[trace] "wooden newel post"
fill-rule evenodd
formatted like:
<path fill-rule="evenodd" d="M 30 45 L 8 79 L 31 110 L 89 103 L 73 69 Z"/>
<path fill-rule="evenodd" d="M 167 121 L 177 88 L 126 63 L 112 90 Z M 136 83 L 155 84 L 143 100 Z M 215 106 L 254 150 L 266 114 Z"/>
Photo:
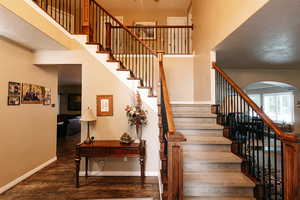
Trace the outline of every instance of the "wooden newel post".
<path fill-rule="evenodd" d="M 111 30 L 111 23 L 107 22 L 105 23 L 106 27 L 106 49 L 107 51 L 111 51 L 112 49 L 112 39 L 111 35 L 112 37 Z"/>
<path fill-rule="evenodd" d="M 284 139 L 283 143 L 284 159 L 284 200 L 299 200 L 300 198 L 300 137 L 298 136 L 299 137 L 295 137 Z"/>
<path fill-rule="evenodd" d="M 89 41 L 93 41 L 93 35 L 90 23 L 90 0 L 82 0 L 82 5 L 83 3 L 82 10 L 82 30 L 83 34 L 85 34 L 89 36 Z"/>

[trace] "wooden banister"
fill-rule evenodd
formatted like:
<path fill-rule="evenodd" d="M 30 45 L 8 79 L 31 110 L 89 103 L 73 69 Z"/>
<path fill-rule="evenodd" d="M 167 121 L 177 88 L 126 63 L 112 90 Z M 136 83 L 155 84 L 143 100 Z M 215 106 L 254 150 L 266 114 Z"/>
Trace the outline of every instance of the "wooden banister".
<path fill-rule="evenodd" d="M 127 32 L 136 40 L 141 44 L 154 55 L 157 56 L 157 53 L 150 48 L 146 43 L 141 40 L 125 26 L 116 18 L 112 15 L 104 8 L 94 0 L 84 0 L 87 1 L 92 1 L 104 11 L 102 12 L 104 12 L 110 17 L 120 26 Z"/>
<path fill-rule="evenodd" d="M 223 70 L 216 65 L 216 63 L 212 63 L 212 67 L 221 74 L 224 79 L 233 87 L 242 98 L 262 119 L 270 128 L 274 130 L 274 131 L 281 139 L 285 139 L 297 141 L 297 136 L 292 134 L 286 133 L 283 132 L 278 126 L 274 124 L 272 120 L 265 114 L 261 108 L 259 108 L 253 100 L 249 98 L 247 94 L 227 75 Z"/>
<path fill-rule="evenodd" d="M 235 94 L 239 95 L 248 107 L 252 109 L 252 114 L 253 116 L 253 111 L 259 116 L 264 123 L 263 127 L 265 126 L 262 131 L 264 132 L 262 136 L 262 141 L 266 137 L 268 141 L 266 149 L 267 149 L 269 155 L 268 160 L 268 167 L 263 162 L 263 170 L 265 170 L 265 168 L 270 171 L 272 166 L 270 162 L 273 162 L 275 169 L 274 181 L 276 182 L 275 186 L 275 195 L 278 199 L 277 187 L 282 187 L 283 189 L 281 195 L 284 200 L 296 200 L 300 199 L 300 189 L 299 191 L 300 183 L 300 136 L 296 134 L 291 134 L 283 132 L 278 126 L 274 124 L 272 120 L 264 113 L 262 109 L 258 107 L 238 85 L 220 68 L 214 63 L 212 63 L 212 66 L 218 73 L 217 77 L 222 76 L 221 83 L 225 80 L 227 84 L 231 87 L 230 92 L 233 90 Z M 271 146 L 270 145 L 271 137 L 273 138 L 274 146 L 274 160 L 271 161 L 270 154 L 271 154 L 270 150 Z M 269 175 L 269 182 L 266 182 L 263 178 L 258 181 L 263 181 L 262 184 L 271 184 L 271 175 Z M 225 89 L 221 89 L 222 96 L 223 94 L 222 100 L 230 93 L 222 91 Z M 272 191 L 264 191 L 263 195 L 267 195 L 270 197 Z M 265 145 L 263 141 L 260 148 L 265 152 Z M 277 137 L 279 138 L 279 142 L 283 148 L 277 147 Z M 256 135 L 255 134 L 259 135 L 260 132 L 255 132 L 254 127 L 252 135 Z M 282 170 L 279 174 L 281 173 L 281 178 L 277 173 L 276 169 Z M 274 130 L 272 131 L 276 134 L 272 136 L 269 130 Z M 244 126 L 245 131 L 247 135 L 247 126 Z M 221 113 L 221 117 L 223 112 L 216 111 L 217 114 Z M 253 157 L 260 154 L 258 152 L 256 155 L 252 155 Z M 276 156 L 278 155 L 282 155 L 282 158 Z M 281 165 L 278 169 L 276 165 Z M 250 123 L 248 126 L 253 127 Z M 234 103 L 238 103 L 238 101 L 234 101 Z M 227 111 L 227 118 L 231 113 L 229 115 Z M 238 144 L 243 146 L 243 143 Z M 263 131 L 267 129 L 266 133 Z M 256 141 L 260 140 L 258 137 Z M 226 85 L 225 88 L 229 88 Z M 248 159 L 245 156 L 244 159 Z M 277 182 L 280 178 L 280 182 Z M 279 163 L 279 158 L 281 160 Z M 239 152 L 238 150 L 235 152 Z M 265 172 L 263 171 L 263 175 Z M 258 177 L 254 175 L 254 177 Z"/>
<path fill-rule="evenodd" d="M 158 54 L 159 62 L 159 67 L 161 84 L 163 95 L 166 110 L 168 126 L 169 131 L 169 135 L 173 135 L 176 131 L 173 118 L 172 107 L 171 109 L 169 94 L 167 86 L 166 80 L 163 63 L 163 52 L 159 52 Z"/>

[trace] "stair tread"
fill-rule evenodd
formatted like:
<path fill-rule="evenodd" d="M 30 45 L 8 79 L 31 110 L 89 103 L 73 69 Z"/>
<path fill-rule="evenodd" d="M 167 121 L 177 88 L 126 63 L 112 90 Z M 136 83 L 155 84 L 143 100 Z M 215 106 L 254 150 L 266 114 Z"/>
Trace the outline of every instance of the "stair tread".
<path fill-rule="evenodd" d="M 195 172 L 185 172 L 184 175 L 184 186 L 187 187 L 203 186 L 226 187 L 254 187 L 255 185 L 251 180 L 242 173 L 240 172 L 203 172 L 199 173 Z"/>
<path fill-rule="evenodd" d="M 199 152 L 195 153 L 189 152 L 184 152 L 184 162 L 190 162 L 209 163 L 241 163 L 242 161 L 239 157 L 230 152 Z"/>
<path fill-rule="evenodd" d="M 190 112 L 173 112 L 173 117 L 176 118 L 215 118 L 218 117 L 214 114 L 208 113 Z"/>
<path fill-rule="evenodd" d="M 187 141 L 183 144 L 192 144 L 190 143 L 195 144 L 232 144 L 232 140 L 231 142 L 230 140 L 226 138 L 221 136 L 219 137 L 210 137 L 194 136 L 186 136 Z"/>
<path fill-rule="evenodd" d="M 185 123 L 183 124 L 178 124 L 176 125 L 176 129 L 181 130 L 179 129 L 187 130 L 185 129 L 189 130 L 190 128 L 190 130 L 201 129 L 214 129 L 219 130 L 223 129 L 223 127 L 217 124 L 207 124 L 191 123 Z"/>
<path fill-rule="evenodd" d="M 249 197 L 184 197 L 184 200 L 255 200 L 255 198 Z"/>

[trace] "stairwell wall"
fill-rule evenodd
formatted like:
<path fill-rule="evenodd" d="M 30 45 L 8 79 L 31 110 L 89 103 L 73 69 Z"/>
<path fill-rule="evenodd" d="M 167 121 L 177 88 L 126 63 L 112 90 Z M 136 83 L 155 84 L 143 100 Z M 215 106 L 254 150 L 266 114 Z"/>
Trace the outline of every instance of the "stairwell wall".
<path fill-rule="evenodd" d="M 212 102 L 212 97 L 213 85 L 211 85 L 212 72 L 211 67 L 211 57 L 210 52 L 222 41 L 230 34 L 242 24 L 251 16 L 268 2 L 270 0 L 253 0 L 249 1 L 241 0 L 220 0 L 216 1 L 206 0 L 192 0 L 192 11 L 194 28 L 193 35 L 193 47 L 195 52 L 194 67 L 194 97 L 195 101 L 199 101 Z"/>

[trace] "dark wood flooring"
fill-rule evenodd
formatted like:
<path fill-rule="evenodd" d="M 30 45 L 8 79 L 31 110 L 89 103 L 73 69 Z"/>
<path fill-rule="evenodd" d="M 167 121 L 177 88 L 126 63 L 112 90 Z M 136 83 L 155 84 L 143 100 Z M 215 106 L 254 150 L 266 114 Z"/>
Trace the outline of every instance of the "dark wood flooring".
<path fill-rule="evenodd" d="M 62 148 L 59 148 L 58 155 L 58 160 L 20 183 L 11 189 L 0 195 L 0 200 L 73 200 L 105 198 L 134 198 L 153 197 L 154 200 L 159 200 L 159 195 L 158 182 L 157 177 L 146 177 L 143 184 L 140 177 L 90 177 L 87 179 L 84 177 L 80 177 L 80 188 L 76 188 L 74 184 L 74 171 L 75 173 L 74 158 L 75 145 L 79 140 L 79 135 L 75 135 L 73 136 L 68 136 L 62 143 Z"/>

